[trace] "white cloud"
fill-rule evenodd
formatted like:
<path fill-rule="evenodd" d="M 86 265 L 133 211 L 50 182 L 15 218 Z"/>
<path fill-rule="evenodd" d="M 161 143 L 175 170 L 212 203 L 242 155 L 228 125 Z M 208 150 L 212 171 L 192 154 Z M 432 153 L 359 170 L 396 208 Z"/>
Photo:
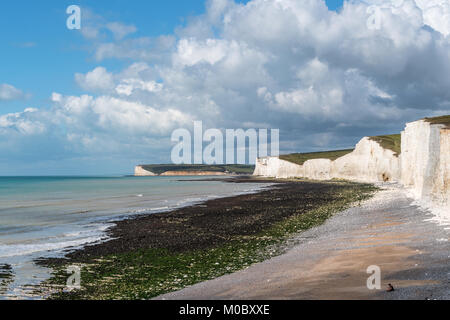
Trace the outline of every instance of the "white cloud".
<path fill-rule="evenodd" d="M 206 14 L 190 19 L 186 27 L 177 29 L 176 34 L 154 38 L 133 36 L 133 29 L 116 25 L 115 39 L 104 40 L 107 22 L 100 19 L 97 26 L 93 23 L 93 48 L 95 60 L 122 59 L 131 63 L 123 71 L 112 73 L 101 67 L 74 77 L 81 88 L 103 96 L 82 95 L 75 97 L 52 94 L 53 109 L 2 118 L 2 130 L 12 132 L 19 120 L 44 124 L 46 132 L 57 132 L 64 143 L 55 137 L 53 144 L 61 143 L 61 150 L 76 150 L 80 155 L 98 151 L 98 146 L 107 151 L 129 150 L 131 156 L 147 150 L 149 154 L 170 155 L 168 138 L 173 128 L 189 127 L 191 120 L 203 120 L 206 127 L 237 128 L 260 124 L 266 127 L 281 128 L 282 151 L 302 151 L 351 146 L 363 135 L 398 132 L 405 122 L 426 116 L 450 113 L 450 41 L 447 16 L 449 0 L 423 1 L 405 0 L 400 7 L 390 6 L 382 10 L 382 22 L 378 30 L 367 29 L 368 4 L 347 2 L 340 12 L 329 11 L 322 0 L 254 0 L 242 5 L 229 0 L 209 0 Z"/>
<path fill-rule="evenodd" d="M 377 4 L 383 6 L 381 30 L 370 30 L 367 26 L 369 4 L 348 2 L 339 13 L 329 11 L 324 2 L 316 0 L 283 0 L 275 1 L 253 0 L 244 5 L 224 0 L 210 0 L 205 14 L 192 19 L 185 28 L 177 29 L 178 40 L 170 36 L 163 41 L 159 38 L 137 38 L 101 44 L 96 49 L 96 59 L 101 60 L 110 58 L 135 59 L 136 63 L 115 76 L 115 94 L 133 102 L 180 110 L 217 127 L 238 127 L 245 123 L 266 123 L 279 128 L 288 135 L 312 135 L 321 130 L 338 131 L 342 128 L 355 128 L 353 132 L 347 131 L 352 137 L 368 133 L 365 127 L 388 131 L 393 127 L 399 129 L 402 122 L 433 113 L 450 105 L 450 79 L 447 75 L 450 70 L 450 41 L 428 27 L 444 34 L 441 23 L 437 24 L 438 18 L 433 18 L 430 9 L 416 4 L 413 0 L 403 1 L 400 7 L 381 0 Z M 139 61 L 152 61 L 151 67 Z M 165 45 L 155 45 L 160 40 Z"/>
<path fill-rule="evenodd" d="M 88 95 L 76 96 L 69 96 L 65 97 L 56 95 L 58 99 L 54 100 L 56 104 L 52 112 L 56 117 L 56 123 L 61 123 L 70 128 L 86 127 L 83 129 L 94 133 L 98 130 L 114 132 L 118 134 L 133 133 L 139 132 L 140 134 L 147 135 L 168 133 L 169 130 L 185 124 L 192 120 L 190 116 L 177 110 L 170 109 L 158 110 L 142 103 L 132 102 L 109 96 L 101 96 L 97 98 Z"/>
<path fill-rule="evenodd" d="M 446 0 L 416 0 L 417 5 L 423 12 L 424 23 L 428 25 L 446 36 L 450 35 L 450 1 Z"/>
<path fill-rule="evenodd" d="M 156 93 L 161 91 L 163 87 L 163 85 L 154 81 L 143 81 L 139 79 L 124 79 L 116 88 L 116 92 L 121 95 L 131 96 L 134 91 L 137 90 L 141 90 L 149 92 L 152 92 Z"/>
<path fill-rule="evenodd" d="M 120 41 L 112 42 L 102 42 L 95 45 L 95 59 L 98 61 L 115 58 L 120 59 L 131 59 L 143 61 L 160 61 L 170 59 L 170 51 L 176 42 L 173 36 L 161 36 L 155 39 L 147 37 L 128 39 L 124 39 Z"/>
<path fill-rule="evenodd" d="M 86 39 L 93 40 L 98 40 L 107 37 L 109 32 L 116 40 L 120 40 L 138 31 L 134 25 L 130 25 L 120 22 L 109 22 L 103 17 L 95 13 L 88 8 L 82 8 L 83 16 L 83 25 L 81 29 L 81 33 Z"/>
<path fill-rule="evenodd" d="M 114 79 L 112 74 L 107 71 L 104 67 L 98 67 L 86 74 L 78 74 L 80 73 L 75 74 L 75 79 L 78 85 L 83 89 L 89 91 L 106 91 L 112 89 L 114 86 Z"/>
<path fill-rule="evenodd" d="M 212 65 L 218 62 L 225 57 L 228 48 L 230 44 L 226 41 L 222 41 L 213 39 L 208 39 L 202 43 L 197 42 L 195 39 L 181 39 L 178 44 L 178 49 L 177 54 L 175 57 L 176 61 L 186 66 L 192 66 L 199 63 L 204 62 L 208 63 Z"/>
<path fill-rule="evenodd" d="M 4 134 L 9 132 L 12 130 L 26 136 L 32 135 L 41 134 L 45 131 L 45 124 L 35 120 L 34 117 L 37 114 L 38 110 L 33 108 L 26 108 L 23 112 L 7 114 L 7 115 L 0 116 L 0 134 Z"/>
<path fill-rule="evenodd" d="M 127 36 L 136 32 L 137 28 L 133 25 L 126 25 L 122 23 L 117 22 L 114 22 L 106 24 L 106 28 L 111 31 L 116 39 L 120 40 Z"/>
<path fill-rule="evenodd" d="M 24 93 L 20 90 L 11 85 L 7 84 L 0 84 L 0 101 L 9 101 L 16 100 L 24 98 Z"/>
<path fill-rule="evenodd" d="M 189 124 L 191 120 L 189 116 L 177 110 L 171 109 L 161 111 L 139 103 L 125 101 L 116 98 L 104 97 L 100 97 L 94 101 L 92 108 L 93 112 L 98 116 L 98 124 L 101 128 L 110 130 L 115 129 L 127 132 L 135 132 L 141 134 L 168 134 L 172 130 L 177 127 Z"/>
<path fill-rule="evenodd" d="M 33 151 L 34 160 L 73 157 L 88 157 L 106 153 L 110 155 L 130 156 L 159 149 L 171 142 L 168 138 L 174 129 L 190 125 L 193 119 L 190 115 L 174 109 L 157 109 L 142 103 L 132 102 L 108 96 L 93 97 L 88 95 L 76 96 L 64 96 L 55 92 L 52 96 L 54 104 L 51 109 L 27 109 L 22 112 L 7 114 L 0 117 L 0 145 L 5 152 L 10 149 L 9 157 L 22 150 L 22 155 Z M 123 154 L 124 150 L 128 150 L 129 154 Z"/>
<path fill-rule="evenodd" d="M 450 0 L 365 0 L 362 1 L 371 5 L 375 5 L 385 10 L 389 9 L 393 14 L 406 16 L 410 21 L 414 21 L 421 25 L 426 25 L 441 33 L 446 37 L 450 34 Z"/>

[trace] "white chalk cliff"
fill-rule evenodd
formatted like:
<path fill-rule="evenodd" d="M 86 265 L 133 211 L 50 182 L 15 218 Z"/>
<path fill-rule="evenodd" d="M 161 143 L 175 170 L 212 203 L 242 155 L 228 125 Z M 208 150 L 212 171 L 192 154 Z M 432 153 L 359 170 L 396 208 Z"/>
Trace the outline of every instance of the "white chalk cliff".
<path fill-rule="evenodd" d="M 139 177 L 152 176 L 157 176 L 154 173 L 146 170 L 141 166 L 136 166 L 135 169 L 135 176 Z"/>
<path fill-rule="evenodd" d="M 257 159 L 255 171 L 254 175 L 267 177 L 286 178 L 293 178 L 298 177 L 317 180 L 344 179 L 365 182 L 396 181 L 399 177 L 400 160 L 393 151 L 382 148 L 378 143 L 366 137 L 359 142 L 353 152 L 346 155 L 333 161 L 326 159 L 314 159 L 306 161 L 303 165 L 296 164 L 274 157 Z"/>
<path fill-rule="evenodd" d="M 414 196 L 421 201 L 439 209 L 441 213 L 450 219 L 450 128 L 443 124 L 433 124 L 426 120 L 422 120 L 406 124 L 406 128 L 402 133 L 401 155 L 397 155 L 394 151 L 382 147 L 378 142 L 366 137 L 359 142 L 353 152 L 333 161 L 326 159 L 315 159 L 306 161 L 302 166 L 274 157 L 269 157 L 257 159 L 254 175 L 266 177 L 285 178 L 304 178 L 318 180 L 343 179 L 353 181 L 372 183 L 379 182 L 397 182 L 402 184 L 411 191 Z"/>
<path fill-rule="evenodd" d="M 419 121 L 407 124 L 406 128 L 402 133 L 401 175 L 400 182 L 411 191 L 413 195 L 427 205 L 437 208 L 446 218 L 450 218 L 450 129 L 442 124 L 432 124 L 425 120 Z"/>

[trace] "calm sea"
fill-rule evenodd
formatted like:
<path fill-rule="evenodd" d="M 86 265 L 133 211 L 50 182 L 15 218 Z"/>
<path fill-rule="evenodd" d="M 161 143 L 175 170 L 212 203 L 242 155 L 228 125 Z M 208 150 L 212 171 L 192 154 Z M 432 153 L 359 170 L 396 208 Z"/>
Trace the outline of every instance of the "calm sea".
<path fill-rule="evenodd" d="M 238 184 L 219 181 L 202 181 L 205 177 L 198 178 L 192 177 L 69 177 L 0 177 L 0 299 L 27 298 L 30 294 L 30 287 L 48 278 L 50 270 L 36 266 L 33 262 L 36 258 L 61 256 L 65 251 L 106 240 L 105 232 L 111 225 L 111 221 L 127 218 L 132 215 L 162 212 L 210 199 L 246 193 L 251 193 L 267 186 L 267 184 Z"/>

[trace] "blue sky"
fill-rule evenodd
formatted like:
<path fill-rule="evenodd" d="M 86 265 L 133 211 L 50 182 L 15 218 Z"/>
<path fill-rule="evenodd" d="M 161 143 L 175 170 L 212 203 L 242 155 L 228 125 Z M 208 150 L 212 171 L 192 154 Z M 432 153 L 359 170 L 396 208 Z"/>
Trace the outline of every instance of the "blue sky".
<path fill-rule="evenodd" d="M 135 163 L 170 163 L 171 131 L 181 127 L 188 127 L 197 119 L 210 128 L 275 128 L 281 131 L 281 153 L 319 151 L 352 147 L 363 136 L 400 132 L 406 122 L 423 117 L 450 113 L 450 60 L 450 27 L 445 19 L 450 13 L 438 0 L 417 1 L 413 8 L 400 6 L 389 0 L 376 0 L 384 5 L 378 29 L 371 29 L 368 23 L 372 18 L 364 2 L 353 1 L 344 7 L 342 0 L 281 0 L 277 1 L 249 0 L 166 0 L 162 1 L 84 0 L 75 1 L 57 0 L 18 0 L 3 2 L 0 17 L 0 175 L 123 174 L 131 173 Z M 82 31 L 68 30 L 66 8 L 74 3 L 82 7 Z"/>
<path fill-rule="evenodd" d="M 24 106 L 38 106 L 47 104 L 52 91 L 62 92 L 68 94 L 76 94 L 80 92 L 75 84 L 73 76 L 77 72 L 86 72 L 98 65 L 87 51 L 82 49 L 87 47 L 86 41 L 80 36 L 79 32 L 67 30 L 65 26 L 67 17 L 65 10 L 69 5 L 76 4 L 83 8 L 89 8 L 109 20 L 115 20 L 135 25 L 139 27 L 138 35 L 155 36 L 172 33 L 175 27 L 184 23 L 187 17 L 197 15 L 204 12 L 204 0 L 196 0 L 182 1 L 178 0 L 148 1 L 135 0 L 131 1 L 116 0 L 74 1 L 46 0 L 40 1 L 19 0 L 15 1 L 4 1 L 0 13 L 0 30 L 1 37 L 0 50 L 2 58 L 0 62 L 0 83 L 9 83 L 31 95 L 26 101 L 17 101 L 1 107 L 1 112 L 17 112 L 23 110 Z M 125 64 L 121 61 L 107 61 L 102 64 L 108 67 L 118 69 Z"/>
<path fill-rule="evenodd" d="M 24 100 L 11 102 L 1 106 L 0 113 L 21 111 L 26 107 L 38 107 L 48 105 L 51 93 L 55 91 L 67 94 L 80 94 L 81 92 L 74 82 L 74 74 L 86 72 L 99 65 L 83 47 L 87 47 L 85 40 L 75 31 L 66 30 L 65 25 L 67 17 L 65 10 L 69 5 L 76 4 L 84 8 L 89 8 L 107 19 L 135 25 L 139 28 L 137 35 L 156 36 L 164 34 L 171 34 L 177 26 L 185 24 L 190 17 L 205 13 L 205 0 L 190 0 L 186 1 L 174 0 L 157 0 L 149 1 L 135 0 L 131 1 L 117 0 L 74 1 L 46 0 L 39 1 L 21 0 L 4 1 L 0 15 L 0 32 L 1 36 L 0 49 L 2 59 L 0 61 L 0 83 L 8 83 L 24 91 L 28 96 Z M 119 60 L 102 62 L 105 67 L 117 71 L 127 63 Z M 342 5 L 343 0 L 326 0 L 330 9 L 335 10 Z M 242 0 L 245 4 L 248 0 Z"/>

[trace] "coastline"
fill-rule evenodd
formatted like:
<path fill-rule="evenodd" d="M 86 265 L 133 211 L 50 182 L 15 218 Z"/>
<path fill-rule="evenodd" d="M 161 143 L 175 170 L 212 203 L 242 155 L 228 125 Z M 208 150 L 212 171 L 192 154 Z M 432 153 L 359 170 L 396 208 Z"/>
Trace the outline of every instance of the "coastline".
<path fill-rule="evenodd" d="M 0 178 L 0 189 L 7 191 L 2 193 L 2 223 L 0 235 L 0 300 L 19 299 L 43 299 L 38 295 L 33 295 L 34 287 L 51 277 L 51 270 L 34 263 L 35 259 L 48 258 L 59 258 L 71 251 L 109 240 L 105 231 L 112 226 L 111 222 L 149 214 L 172 211 L 176 209 L 201 203 L 207 200 L 257 192 L 269 185 L 264 183 L 252 184 L 225 183 L 222 176 L 210 181 L 205 177 L 155 177 L 143 178 L 111 176 L 93 177 L 40 177 Z M 48 201 L 49 197 L 55 201 Z"/>
<path fill-rule="evenodd" d="M 286 248 L 286 242 L 292 235 L 321 224 L 334 214 L 371 196 L 376 189 L 371 185 L 336 181 L 331 182 L 285 181 L 266 179 L 244 178 L 229 179 L 229 183 L 277 183 L 269 189 L 255 193 L 211 200 L 195 205 L 168 212 L 138 217 L 116 222 L 116 226 L 109 230 L 110 241 L 86 247 L 68 254 L 64 259 L 53 259 L 39 260 L 39 264 L 54 269 L 53 277 L 37 289 L 49 299 L 148 299 L 198 283 L 232 273 L 282 253 Z M 79 265 L 82 269 L 82 290 L 67 292 L 64 287 L 67 278 L 66 269 L 67 265 Z"/>
<path fill-rule="evenodd" d="M 432 213 L 417 206 L 404 188 L 397 184 L 381 184 L 379 193 L 359 206 L 350 208 L 330 218 L 323 224 L 301 233 L 292 240 L 297 243 L 281 255 L 254 265 L 238 272 L 191 286 L 182 290 L 157 297 L 156 300 L 340 300 L 448 300 L 450 296 L 448 277 L 450 266 L 448 229 L 438 223 L 431 221 Z M 370 265 L 380 267 L 380 289 L 371 290 L 366 286 L 369 275 L 367 270 Z M 386 292 L 388 284 L 392 284 L 396 291 Z"/>

